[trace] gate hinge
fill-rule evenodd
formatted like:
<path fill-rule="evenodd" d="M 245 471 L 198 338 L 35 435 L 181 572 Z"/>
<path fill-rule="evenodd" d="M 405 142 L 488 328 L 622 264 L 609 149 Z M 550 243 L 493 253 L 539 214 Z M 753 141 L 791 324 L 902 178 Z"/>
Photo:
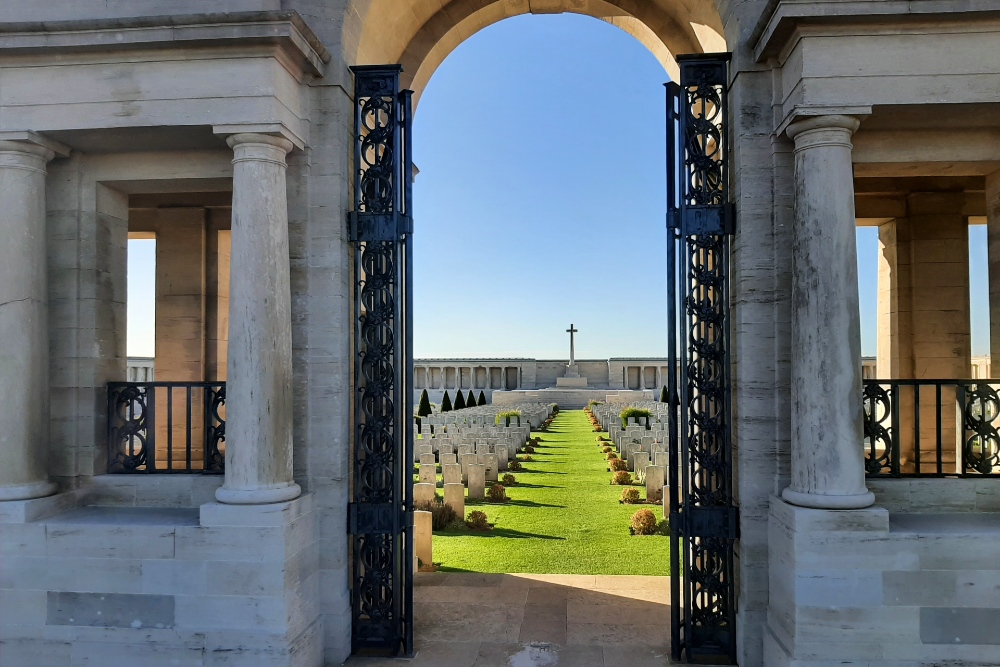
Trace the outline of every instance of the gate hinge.
<path fill-rule="evenodd" d="M 680 229 L 680 211 L 677 209 L 668 210 L 666 219 L 667 225 L 667 229 L 672 230 Z"/>
<path fill-rule="evenodd" d="M 408 236 L 413 234 L 413 217 L 409 215 L 399 215 L 399 236 L 401 237 L 404 235 Z"/>
<path fill-rule="evenodd" d="M 734 203 L 729 203 L 725 205 L 723 221 L 724 229 L 724 233 L 731 236 L 735 234 L 736 208 Z"/>
<path fill-rule="evenodd" d="M 348 231 L 349 242 L 356 243 L 358 240 L 358 221 L 356 212 L 350 210 L 347 215 Z"/>

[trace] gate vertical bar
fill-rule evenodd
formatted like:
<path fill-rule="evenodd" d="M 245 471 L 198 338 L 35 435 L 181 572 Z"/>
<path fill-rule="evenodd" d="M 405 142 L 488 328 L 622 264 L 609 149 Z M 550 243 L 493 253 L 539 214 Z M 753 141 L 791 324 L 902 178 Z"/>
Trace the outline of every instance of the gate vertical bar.
<path fill-rule="evenodd" d="M 679 231 L 679 210 L 678 206 L 679 174 L 677 137 L 678 133 L 680 87 L 675 83 L 670 81 L 666 84 L 667 160 L 667 279 L 668 309 L 667 316 L 668 338 L 668 486 L 670 529 L 671 615 L 671 651 L 674 660 L 679 660 L 682 643 L 681 605 L 676 603 L 681 599 L 680 557 L 681 549 L 680 534 L 677 529 L 679 522 L 674 520 L 679 514 L 678 459 L 678 414 L 680 403 L 677 393 L 679 364 L 677 344 L 678 313 L 677 280 L 677 262 Z"/>
<path fill-rule="evenodd" d="M 348 215 L 354 256 L 353 295 L 354 408 L 352 418 L 352 468 L 348 526 L 351 548 L 352 650 L 356 653 L 391 655 L 412 654 L 412 610 L 413 545 L 412 524 L 412 347 L 411 304 L 412 166 L 409 93 L 399 91 L 400 65 L 352 67 L 355 78 L 354 210 Z"/>
<path fill-rule="evenodd" d="M 672 597 L 672 651 L 675 659 L 736 662 L 735 542 L 738 537 L 738 511 L 733 498 L 733 472 L 730 359 L 730 241 L 734 225 L 734 209 L 729 197 L 728 65 L 731 54 L 679 55 L 680 86 L 668 86 L 669 153 L 669 191 L 674 199 L 669 204 L 671 253 L 667 270 L 679 272 L 671 296 L 671 334 L 680 327 L 686 341 L 676 352 L 679 366 L 670 368 L 679 396 L 678 414 L 670 417 L 680 423 L 678 436 L 671 435 L 671 487 L 671 516 L 671 564 L 673 568 Z"/>

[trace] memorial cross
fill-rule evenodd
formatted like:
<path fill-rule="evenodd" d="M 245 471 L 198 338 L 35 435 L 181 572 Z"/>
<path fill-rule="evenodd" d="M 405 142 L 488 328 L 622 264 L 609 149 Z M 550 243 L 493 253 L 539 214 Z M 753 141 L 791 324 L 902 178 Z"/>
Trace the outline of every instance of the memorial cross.
<path fill-rule="evenodd" d="M 575 355 L 574 334 L 578 332 L 574 327 L 572 322 L 570 328 L 566 330 L 570 335 L 570 356 L 569 365 L 572 366 L 575 364 Z"/>

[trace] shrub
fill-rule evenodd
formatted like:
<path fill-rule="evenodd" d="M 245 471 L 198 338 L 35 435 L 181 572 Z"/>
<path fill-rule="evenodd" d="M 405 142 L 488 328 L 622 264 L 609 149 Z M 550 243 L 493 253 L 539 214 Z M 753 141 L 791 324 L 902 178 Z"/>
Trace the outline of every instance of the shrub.
<path fill-rule="evenodd" d="M 505 488 L 502 484 L 494 483 L 489 488 L 487 491 L 486 496 L 488 502 L 499 503 L 507 502 L 508 498 L 506 495 Z"/>
<path fill-rule="evenodd" d="M 523 451 L 528 454 L 533 454 L 535 451 L 534 447 L 530 445 L 527 445 L 523 447 Z"/>
<path fill-rule="evenodd" d="M 558 404 L 552 404 L 552 408 L 553 414 L 558 414 L 559 410 L 559 408 Z"/>
<path fill-rule="evenodd" d="M 533 459 L 530 455 L 526 454 L 522 456 L 521 456 L 518 460 L 522 462 L 529 462 L 533 461 Z"/>
<path fill-rule="evenodd" d="M 452 410 L 452 405 L 450 397 L 446 389 L 442 400 L 440 410 L 440 412 L 447 412 Z"/>
<path fill-rule="evenodd" d="M 661 519 L 657 524 L 656 529 L 656 533 L 666 536 L 670 536 L 670 528 L 668 519 Z"/>
<path fill-rule="evenodd" d="M 428 511 L 432 513 L 432 530 L 437 531 L 443 530 L 458 517 L 451 507 L 438 500 L 434 501 L 426 501 L 414 504 L 415 510 Z"/>
<path fill-rule="evenodd" d="M 481 391 L 478 398 L 478 406 L 482 406 L 487 404 L 487 400 L 484 391 Z"/>
<path fill-rule="evenodd" d="M 641 408 L 629 407 L 621 411 L 620 416 L 623 429 L 627 427 L 628 418 L 634 418 L 638 421 L 639 418 L 645 417 L 647 418 L 651 416 L 650 410 Z"/>
<path fill-rule="evenodd" d="M 476 407 L 477 403 L 474 395 L 472 390 L 470 389 L 467 396 L 466 401 L 466 407 Z"/>
<path fill-rule="evenodd" d="M 495 418 L 495 425 L 499 426 L 504 425 L 509 425 L 509 420 L 516 417 L 519 425 L 520 422 L 520 418 L 522 414 L 520 410 L 505 410 L 498 413 Z"/>
<path fill-rule="evenodd" d="M 486 513 L 480 510 L 474 510 L 469 512 L 466 518 L 466 525 L 470 530 L 483 531 L 489 530 L 490 527 L 488 523 Z"/>
<path fill-rule="evenodd" d="M 622 471 L 626 471 L 628 466 L 627 461 L 619 458 L 616 458 L 610 461 L 610 467 L 611 471 L 615 472 Z"/>
<path fill-rule="evenodd" d="M 613 451 L 609 451 L 606 456 L 606 459 L 610 461 L 611 460 L 617 459 L 618 457 L 617 453 Z"/>
<path fill-rule="evenodd" d="M 626 504 L 635 504 L 639 503 L 640 495 L 638 489 L 633 488 L 629 488 L 623 489 L 621 496 L 620 502 Z"/>
<path fill-rule="evenodd" d="M 605 404 L 601 401 L 600 401 L 593 399 L 588 402 L 587 410 L 588 409 L 589 410 L 592 406 L 597 405 L 601 405 Z"/>
<path fill-rule="evenodd" d="M 621 470 L 613 473 L 612 480 L 612 484 L 619 485 L 632 485 L 632 480 L 631 475 L 627 471 Z"/>
<path fill-rule="evenodd" d="M 606 454 L 612 452 L 613 452 L 613 448 L 609 446 L 606 445 L 602 447 L 602 453 Z"/>
<path fill-rule="evenodd" d="M 466 404 L 465 399 L 463 394 L 459 389 L 456 393 L 456 398 L 454 402 L 453 409 L 457 410 L 466 409 Z"/>
<path fill-rule="evenodd" d="M 515 459 L 508 463 L 508 469 L 514 471 L 520 471 L 524 468 L 519 461 L 520 460 Z"/>
<path fill-rule="evenodd" d="M 417 415 L 420 417 L 424 417 L 432 414 L 432 410 L 427 390 L 425 388 L 421 393 L 418 405 Z"/>
<path fill-rule="evenodd" d="M 506 473 L 501 477 L 501 481 L 504 486 L 513 486 L 517 484 L 516 478 L 513 474 Z"/>
<path fill-rule="evenodd" d="M 653 512 L 648 509 L 643 509 L 638 511 L 631 517 L 630 524 L 630 530 L 632 535 L 650 535 L 655 534 L 657 527 L 657 521 Z"/>
<path fill-rule="evenodd" d="M 660 393 L 659 401 L 663 403 L 668 402 L 668 394 L 667 387 L 663 386 Z"/>

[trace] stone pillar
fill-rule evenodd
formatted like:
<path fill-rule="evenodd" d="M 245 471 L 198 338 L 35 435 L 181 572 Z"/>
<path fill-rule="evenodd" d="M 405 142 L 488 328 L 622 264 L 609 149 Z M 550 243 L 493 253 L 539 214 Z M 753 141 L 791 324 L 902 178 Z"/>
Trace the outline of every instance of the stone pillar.
<path fill-rule="evenodd" d="M 788 127 L 788 134 L 795 142 L 791 360 L 792 430 L 791 485 L 782 492 L 783 498 L 791 504 L 822 509 L 864 508 L 874 503 L 874 495 L 865 488 L 862 446 L 863 440 L 860 333 L 851 137 L 860 121 L 850 116 L 830 115 L 799 120 Z"/>
<path fill-rule="evenodd" d="M 986 176 L 986 200 L 988 247 L 990 329 L 991 377 L 1000 377 L 1000 170 Z"/>
<path fill-rule="evenodd" d="M 257 504 L 283 502 L 297 497 L 302 492 L 293 479 L 292 454 L 292 377 L 290 278 L 285 154 L 293 147 L 290 141 L 276 136 L 246 133 L 229 136 L 228 143 L 234 150 L 230 300 L 230 328 L 227 370 L 227 441 L 225 483 L 215 494 L 220 503 Z"/>
<path fill-rule="evenodd" d="M 57 488 L 48 478 L 47 467 L 49 428 L 49 347 L 45 185 L 47 163 L 55 154 L 49 147 L 33 140 L 0 140 L 0 292 L 0 443 L 0 501 L 23 500 L 51 495 Z"/>

